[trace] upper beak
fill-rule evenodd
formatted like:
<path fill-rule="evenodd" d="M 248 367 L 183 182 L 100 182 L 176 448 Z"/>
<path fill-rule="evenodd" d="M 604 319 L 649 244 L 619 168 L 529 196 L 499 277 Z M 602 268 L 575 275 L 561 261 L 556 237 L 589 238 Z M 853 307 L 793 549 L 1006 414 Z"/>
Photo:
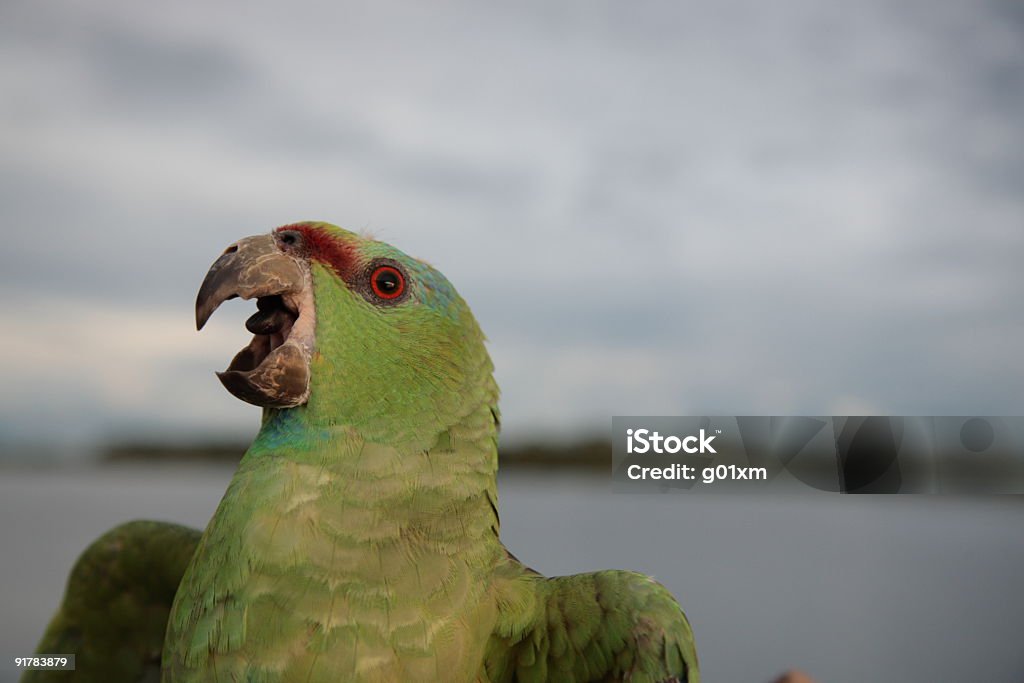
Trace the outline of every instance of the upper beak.
<path fill-rule="evenodd" d="M 312 343 L 310 323 L 313 314 L 311 304 L 303 306 L 302 302 L 311 296 L 305 272 L 296 260 L 279 249 L 272 234 L 244 238 L 229 247 L 210 268 L 199 291 L 196 302 L 196 325 L 200 330 L 215 310 L 226 300 L 238 297 L 245 299 L 259 298 L 259 312 L 247 321 L 246 326 L 255 335 L 249 345 L 235 356 L 227 370 L 216 374 L 224 385 L 236 397 L 258 406 L 280 408 L 293 407 L 305 403 L 309 394 L 309 353 Z"/>
<path fill-rule="evenodd" d="M 212 314 L 224 301 L 237 297 L 248 299 L 262 296 L 294 293 L 300 291 L 305 284 L 303 272 L 296 261 L 279 249 L 272 234 L 246 237 L 232 245 L 213 263 L 203 282 L 196 299 L 196 326 L 201 330 Z"/>

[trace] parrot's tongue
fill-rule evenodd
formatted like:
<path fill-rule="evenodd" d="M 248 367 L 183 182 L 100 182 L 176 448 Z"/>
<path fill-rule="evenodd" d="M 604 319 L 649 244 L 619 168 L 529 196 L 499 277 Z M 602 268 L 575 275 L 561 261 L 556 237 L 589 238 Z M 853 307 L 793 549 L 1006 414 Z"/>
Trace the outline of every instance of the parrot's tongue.
<path fill-rule="evenodd" d="M 255 335 L 270 336 L 271 350 L 282 344 L 287 337 L 298 315 L 286 306 L 280 295 L 259 297 L 257 301 L 258 311 L 245 322 L 246 328 Z"/>

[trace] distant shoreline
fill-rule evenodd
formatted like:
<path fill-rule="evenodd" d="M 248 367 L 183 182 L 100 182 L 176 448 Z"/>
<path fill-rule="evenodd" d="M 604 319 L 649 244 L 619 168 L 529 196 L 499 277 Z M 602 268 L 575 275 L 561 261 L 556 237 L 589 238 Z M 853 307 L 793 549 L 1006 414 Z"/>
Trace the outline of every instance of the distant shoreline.
<path fill-rule="evenodd" d="M 107 446 L 98 451 L 98 464 L 206 462 L 232 464 L 239 461 L 249 444 L 242 442 L 212 442 L 184 444 L 139 441 L 133 442 L 126 441 Z M 560 445 L 553 445 L 536 443 L 499 448 L 499 466 L 504 467 L 534 469 L 610 470 L 612 449 L 611 443 L 602 439 L 587 439 Z"/>

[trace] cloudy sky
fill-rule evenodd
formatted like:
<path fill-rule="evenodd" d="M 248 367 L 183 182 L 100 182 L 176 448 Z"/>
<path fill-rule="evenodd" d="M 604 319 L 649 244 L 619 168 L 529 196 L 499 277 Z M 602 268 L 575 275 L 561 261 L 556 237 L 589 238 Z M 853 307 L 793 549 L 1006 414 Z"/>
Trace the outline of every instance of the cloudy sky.
<path fill-rule="evenodd" d="M 442 269 L 470 302 L 492 342 L 508 437 L 607 429 L 612 414 L 1021 414 L 1024 408 L 1024 12 L 1015 1 L 688 2 L 360 3 L 46 2 L 7 0 L 0 6 L 0 185 L 2 327 L 0 440 L 101 440 L 126 433 L 242 435 L 253 431 L 258 411 L 228 396 L 213 376 L 249 338 L 241 324 L 253 305 L 233 301 L 200 336 L 193 329 L 193 297 L 210 262 L 234 239 L 300 219 L 323 219 L 382 238 Z"/>

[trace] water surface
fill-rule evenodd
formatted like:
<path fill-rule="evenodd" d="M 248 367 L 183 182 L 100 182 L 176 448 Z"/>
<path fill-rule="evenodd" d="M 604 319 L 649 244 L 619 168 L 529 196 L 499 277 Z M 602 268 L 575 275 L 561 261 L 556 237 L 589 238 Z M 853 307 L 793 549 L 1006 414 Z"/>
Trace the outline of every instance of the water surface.
<path fill-rule="evenodd" d="M 627 567 L 654 575 L 679 597 L 695 629 L 705 679 L 711 683 L 762 683 L 786 668 L 801 667 L 827 683 L 971 681 L 1017 683 L 1024 679 L 1024 593 L 1020 590 L 1024 568 L 1024 507 L 1016 497 L 964 499 L 918 496 L 806 496 L 785 498 L 702 495 L 613 495 L 606 479 L 521 472 L 503 473 L 500 484 L 502 531 L 506 544 L 523 561 L 548 575 Z M 123 520 L 153 517 L 202 527 L 213 512 L 232 472 L 221 467 L 192 466 L 179 468 L 124 467 L 97 471 L 0 471 L 0 580 L 3 618 L 0 627 L 0 682 L 16 681 L 10 657 L 31 651 L 61 596 L 68 570 L 79 552 L 95 537 Z"/>

